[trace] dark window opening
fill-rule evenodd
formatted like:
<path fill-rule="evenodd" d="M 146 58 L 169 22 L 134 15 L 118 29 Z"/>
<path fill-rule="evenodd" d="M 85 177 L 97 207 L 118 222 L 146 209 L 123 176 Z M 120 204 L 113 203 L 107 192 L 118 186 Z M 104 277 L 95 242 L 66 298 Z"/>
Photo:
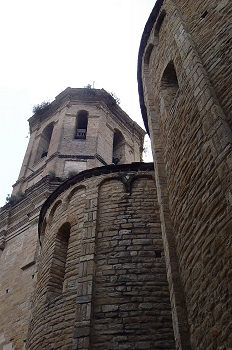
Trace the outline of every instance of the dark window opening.
<path fill-rule="evenodd" d="M 203 19 L 207 16 L 208 12 L 207 9 L 202 15 L 200 18 Z"/>
<path fill-rule="evenodd" d="M 125 144 L 124 136 L 122 134 L 119 130 L 115 130 L 113 140 L 113 147 L 112 162 L 115 164 L 122 163 L 120 164 L 124 163 Z"/>
<path fill-rule="evenodd" d="M 50 299 L 53 299 L 62 294 L 64 290 L 64 286 L 66 267 L 66 263 L 68 250 L 68 246 L 70 235 L 70 229 L 71 227 L 69 223 L 64 223 L 61 227 L 58 232 L 55 240 L 54 253 L 52 259 L 51 273 L 49 281 L 50 287 Z"/>
<path fill-rule="evenodd" d="M 77 118 L 76 127 L 76 133 L 75 138 L 80 139 L 86 139 L 87 128 L 88 122 L 88 112 L 86 111 L 80 111 L 78 114 Z"/>
<path fill-rule="evenodd" d="M 46 157 L 48 153 L 48 151 L 43 151 L 42 156 L 41 154 L 41 158 Z"/>
<path fill-rule="evenodd" d="M 155 257 L 157 258 L 161 258 L 162 256 L 162 251 L 160 250 L 155 250 Z"/>
<path fill-rule="evenodd" d="M 52 135 L 54 125 L 53 124 L 49 124 L 43 131 L 41 135 L 39 143 L 35 160 L 36 163 L 38 160 L 47 156 L 50 143 Z"/>

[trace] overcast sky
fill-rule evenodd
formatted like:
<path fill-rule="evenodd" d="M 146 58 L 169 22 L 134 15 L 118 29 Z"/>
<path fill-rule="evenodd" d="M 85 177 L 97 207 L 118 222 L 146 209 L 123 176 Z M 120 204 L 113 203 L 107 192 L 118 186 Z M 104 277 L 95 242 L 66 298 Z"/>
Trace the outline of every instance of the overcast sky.
<path fill-rule="evenodd" d="M 12 185 L 16 182 L 28 142 L 28 120 L 31 116 L 33 106 L 46 100 L 53 101 L 58 94 L 69 86 L 73 88 L 83 87 L 90 84 L 97 88 L 103 88 L 109 92 L 114 92 L 121 101 L 120 107 L 134 120 L 143 127 L 138 99 L 137 84 L 137 59 L 139 46 L 143 30 L 156 0 L 19 0 L 2 0 L 0 6 L 0 22 L 1 44 L 0 69 L 0 109 L 1 127 L 0 150 L 1 173 L 0 178 L 0 206 L 4 205 L 7 194 L 12 193 Z"/>

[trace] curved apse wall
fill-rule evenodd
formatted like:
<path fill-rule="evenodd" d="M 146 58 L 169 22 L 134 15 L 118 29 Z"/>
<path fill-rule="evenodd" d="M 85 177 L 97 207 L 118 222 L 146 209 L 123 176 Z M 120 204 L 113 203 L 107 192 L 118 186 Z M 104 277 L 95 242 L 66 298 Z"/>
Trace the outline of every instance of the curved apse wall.
<path fill-rule="evenodd" d="M 98 169 L 99 175 L 84 179 L 63 190 L 61 185 L 55 200 L 47 206 L 43 220 L 48 223 L 40 226 L 46 229 L 43 238 L 39 274 L 30 327 L 27 348 L 33 350 L 38 348 L 64 350 L 68 348 L 77 349 L 120 349 L 124 346 L 129 346 L 135 349 L 163 349 L 164 344 L 169 349 L 175 349 L 172 325 L 169 295 L 164 257 L 157 197 L 151 165 L 141 165 L 140 171 L 137 164 L 124 166 L 120 172 L 120 167 L 110 166 L 111 174 L 104 174 Z M 60 279 L 60 285 L 57 289 L 58 281 Z"/>

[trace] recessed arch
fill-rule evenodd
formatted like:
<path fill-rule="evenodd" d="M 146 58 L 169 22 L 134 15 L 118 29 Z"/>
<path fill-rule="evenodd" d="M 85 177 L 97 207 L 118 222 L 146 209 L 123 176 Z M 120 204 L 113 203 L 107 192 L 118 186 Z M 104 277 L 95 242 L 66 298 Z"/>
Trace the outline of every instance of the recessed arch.
<path fill-rule="evenodd" d="M 139 181 L 142 180 L 146 179 L 147 180 L 155 181 L 155 179 L 153 175 L 147 174 L 149 175 L 145 174 L 140 174 L 142 175 L 137 175 L 133 177 L 131 182 L 131 186 L 132 192 L 134 188 L 134 184 Z"/>
<path fill-rule="evenodd" d="M 114 176 L 110 175 L 112 176 L 106 177 L 102 180 L 101 181 L 98 185 L 99 191 L 100 191 L 102 186 L 111 181 L 115 181 L 122 184 L 123 185 L 121 178 L 117 175 L 112 175 Z"/>
<path fill-rule="evenodd" d="M 49 296 L 48 294 L 49 299 L 53 299 L 60 295 L 65 291 L 64 288 L 65 276 L 66 264 L 68 252 L 68 247 L 70 235 L 71 225 L 69 222 L 64 222 L 60 227 L 57 232 L 55 239 L 54 246 L 54 250 L 52 256 L 52 260 L 49 279 Z"/>
<path fill-rule="evenodd" d="M 87 188 L 83 185 L 79 185 L 81 186 L 78 186 L 71 190 L 71 191 L 67 197 L 67 204 L 71 201 L 74 195 L 78 193 L 77 192 L 85 193 L 86 189 Z"/>
<path fill-rule="evenodd" d="M 38 162 L 41 158 L 45 158 L 48 154 L 49 147 L 53 131 L 54 125 L 54 123 L 51 123 L 45 127 L 41 134 L 39 142 L 35 159 L 35 162 Z"/>
<path fill-rule="evenodd" d="M 53 206 L 50 212 L 48 220 L 49 225 L 51 225 L 51 223 L 52 223 L 55 212 L 60 205 L 61 205 L 62 201 L 60 200 L 58 200 Z"/>
<path fill-rule="evenodd" d="M 144 62 L 145 66 L 148 66 L 150 61 L 150 57 L 153 49 L 154 47 L 154 45 L 150 43 L 147 48 L 144 56 Z"/>
<path fill-rule="evenodd" d="M 174 104 L 175 100 L 175 96 L 176 97 L 179 90 L 179 85 L 178 81 L 175 67 L 173 61 L 170 61 L 166 67 L 163 73 L 163 75 L 161 81 L 161 89 L 160 87 L 161 94 L 161 98 L 164 104 L 165 109 L 169 112 Z"/>
<path fill-rule="evenodd" d="M 162 26 L 165 18 L 166 16 L 166 11 L 164 10 L 162 10 L 156 22 L 154 34 L 155 37 L 158 37 Z"/>

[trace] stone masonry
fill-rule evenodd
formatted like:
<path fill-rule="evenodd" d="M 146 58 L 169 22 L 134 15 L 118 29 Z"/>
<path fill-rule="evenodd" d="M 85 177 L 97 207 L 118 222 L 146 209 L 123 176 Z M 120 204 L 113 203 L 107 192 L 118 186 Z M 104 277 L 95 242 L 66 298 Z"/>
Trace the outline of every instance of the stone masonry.
<path fill-rule="evenodd" d="M 154 165 L 139 163 L 145 132 L 123 112 L 112 96 L 102 89 L 65 89 L 50 105 L 38 110 L 29 120 L 31 136 L 19 176 L 8 204 L 0 209 L 0 350 L 66 350 L 129 349 L 232 350 L 232 248 L 232 186 L 232 116 L 231 61 L 232 5 L 230 0 L 157 0 L 142 35 L 138 60 L 138 81 L 140 104 L 145 126 L 151 138 Z"/>
<path fill-rule="evenodd" d="M 31 304 L 37 277 L 39 255 L 38 232 L 38 222 L 39 212 L 42 204 L 46 199 L 62 181 L 56 178 L 46 176 L 28 191 L 24 195 L 19 202 L 12 205 L 9 204 L 1 209 L 0 215 L 1 229 L 2 238 L 4 232 L 4 244 L 1 245 L 0 256 L 1 263 L 0 276 L 0 350 L 24 349 L 26 341 L 29 321 L 31 312 Z"/>
<path fill-rule="evenodd" d="M 232 93 L 231 84 L 232 72 L 231 57 L 232 9 L 230 0 L 217 1 L 167 0 L 157 2 L 146 25 L 141 42 L 139 54 L 138 77 L 141 107 L 145 124 L 151 137 L 163 238 L 173 317 L 173 321 L 177 349 L 223 350 L 232 348 L 232 336 L 231 269 L 232 265 L 231 246 L 232 215 L 231 204 L 231 168 L 232 134 L 231 127 Z"/>
<path fill-rule="evenodd" d="M 35 184 L 43 177 L 51 173 L 55 176 L 63 178 L 67 178 L 70 174 L 74 174 L 84 170 L 113 163 L 113 158 L 117 158 L 120 164 L 140 161 L 145 132 L 133 121 L 129 117 L 117 104 L 113 97 L 103 89 L 73 88 L 68 88 L 61 93 L 56 98 L 50 105 L 48 109 L 41 112 L 39 111 L 29 119 L 30 133 L 30 138 L 28 147 L 22 165 L 18 180 L 14 186 L 13 195 L 17 194 L 19 191 L 24 192 L 28 188 Z M 80 127 L 84 128 L 84 137 L 80 136 L 78 130 L 83 133 L 83 129 L 78 129 L 79 115 L 86 117 L 86 125 L 82 123 Z"/>
<path fill-rule="evenodd" d="M 39 223 L 42 247 L 38 279 L 32 310 L 32 320 L 30 325 L 27 348 L 31 350 L 40 348 L 45 349 L 154 349 L 175 349 L 169 295 L 163 251 L 159 212 L 151 164 L 134 163 L 133 165 L 110 166 L 84 172 L 69 180 L 69 182 L 59 187 L 45 203 L 42 209 Z M 65 270 L 62 275 L 60 257 L 64 241 L 59 247 L 59 254 L 56 254 L 57 234 L 65 225 L 70 233 L 65 264 Z M 55 266 L 60 266 L 59 271 Z M 56 278 L 59 282 L 57 286 Z"/>
<path fill-rule="evenodd" d="M 40 109 L 29 120 L 30 131 L 31 135 L 18 180 L 14 186 L 13 192 L 8 204 L 0 209 L 0 283 L 0 350 L 20 350 L 25 349 L 29 324 L 31 317 L 31 307 L 36 285 L 41 250 L 38 238 L 38 223 L 41 207 L 45 201 L 59 185 L 63 183 L 70 177 L 85 170 L 112 163 L 113 159 L 119 164 L 140 161 L 143 139 L 145 132 L 117 105 L 115 100 L 105 90 L 89 89 L 74 89 L 68 88 L 56 98 L 47 109 Z M 65 259 L 65 250 L 57 244 L 57 249 L 63 252 L 62 259 Z M 58 238 L 62 239 L 66 232 L 65 227 Z M 56 293 L 51 292 L 50 299 L 54 300 Z M 56 283 L 57 280 L 48 283 Z M 68 327 L 65 333 L 68 334 Z"/>

